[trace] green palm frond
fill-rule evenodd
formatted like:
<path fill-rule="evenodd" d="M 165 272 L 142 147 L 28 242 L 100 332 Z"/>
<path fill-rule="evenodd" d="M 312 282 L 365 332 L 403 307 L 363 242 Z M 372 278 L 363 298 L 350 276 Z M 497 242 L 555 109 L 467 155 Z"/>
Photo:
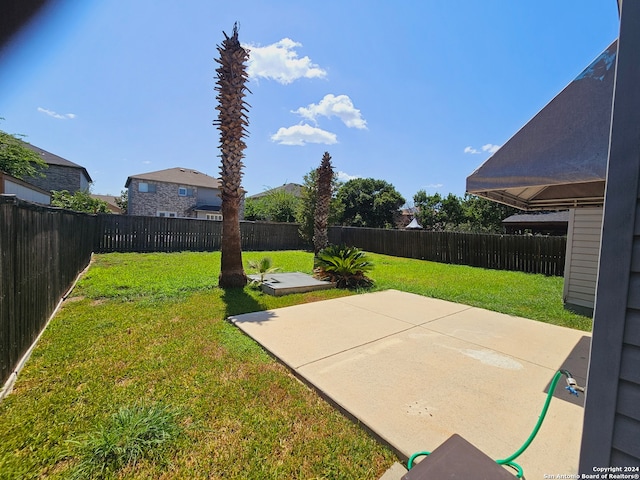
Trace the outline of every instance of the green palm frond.
<path fill-rule="evenodd" d="M 373 269 L 373 264 L 367 257 L 365 252 L 355 247 L 330 245 L 319 252 L 315 258 L 314 263 L 314 275 L 321 280 L 325 280 L 336 282 L 339 288 L 349 288 L 370 287 L 374 282 L 364 274 Z"/>

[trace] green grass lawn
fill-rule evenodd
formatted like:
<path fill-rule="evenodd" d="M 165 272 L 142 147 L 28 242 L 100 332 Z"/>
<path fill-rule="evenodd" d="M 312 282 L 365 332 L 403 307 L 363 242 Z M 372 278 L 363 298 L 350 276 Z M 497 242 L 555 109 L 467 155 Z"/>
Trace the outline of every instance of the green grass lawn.
<path fill-rule="evenodd" d="M 273 298 L 251 289 L 224 292 L 216 287 L 220 258 L 219 253 L 183 253 L 175 254 L 100 254 L 47 329 L 11 393 L 0 405 L 0 478 L 80 478 L 97 455 L 88 453 L 87 445 L 108 444 L 112 451 L 124 450 L 114 431 L 132 430 L 126 426 L 114 427 L 114 415 L 130 415 L 145 404 L 176 424 L 179 435 L 157 449 L 156 455 L 140 455 L 137 463 L 105 473 L 106 478 L 378 479 L 396 457 L 299 381 L 251 340 L 223 319 L 230 315 L 280 307 L 352 294 L 338 289 Z M 590 329 L 590 320 L 562 309 L 562 279 L 371 255 L 375 267 L 371 275 L 378 289 L 395 288 L 585 330 Z M 312 253 L 296 252 L 245 252 L 245 262 L 269 255 L 283 271 L 312 272 Z"/>

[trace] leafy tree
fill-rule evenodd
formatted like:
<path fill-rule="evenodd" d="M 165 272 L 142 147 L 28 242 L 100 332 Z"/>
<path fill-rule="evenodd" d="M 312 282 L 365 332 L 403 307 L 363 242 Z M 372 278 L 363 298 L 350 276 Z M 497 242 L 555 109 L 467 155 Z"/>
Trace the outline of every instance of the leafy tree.
<path fill-rule="evenodd" d="M 91 197 L 88 191 L 78 191 L 73 194 L 66 190 L 60 191 L 52 191 L 51 198 L 51 205 L 57 207 L 75 211 L 93 214 L 102 213 L 111 213 L 108 204 L 102 200 Z"/>
<path fill-rule="evenodd" d="M 17 136 L 10 134 L 0 130 L 0 171 L 4 172 L 17 178 L 44 176 L 40 170 L 48 167 L 47 164 L 43 161 L 37 153 L 25 146 L 24 142 Z"/>
<path fill-rule="evenodd" d="M 118 207 L 122 210 L 122 213 L 126 213 L 128 208 L 128 192 L 125 188 L 125 190 L 121 190 L 120 196 L 115 198 L 115 202 Z"/>
<path fill-rule="evenodd" d="M 502 220 L 513 214 L 518 212 L 518 209 L 472 195 L 466 194 L 463 199 L 450 193 L 445 199 L 439 194 L 427 195 L 424 190 L 420 190 L 413 197 L 415 207 L 418 211 L 416 215 L 419 222 L 426 229 L 436 231 L 462 231 L 482 233 L 499 233 L 503 232 Z"/>
<path fill-rule="evenodd" d="M 311 245 L 313 243 L 314 227 L 314 222 L 318 190 L 317 186 L 318 174 L 317 169 L 314 169 L 304 176 L 303 186 L 296 215 L 296 220 L 300 225 L 299 232 L 304 241 Z M 329 215 L 327 225 L 338 224 L 342 215 L 343 207 L 337 199 L 333 192 L 329 206 Z M 337 175 L 333 174 L 331 191 L 336 193 L 341 184 L 337 179 Z"/>
<path fill-rule="evenodd" d="M 440 213 L 442 202 L 442 197 L 437 193 L 428 196 L 425 190 L 420 190 L 413 196 L 414 206 L 416 209 L 416 216 L 420 224 L 427 230 L 439 230 L 442 219 Z"/>
<path fill-rule="evenodd" d="M 333 168 L 331 164 L 331 157 L 328 152 L 325 152 L 320 165 L 317 170 L 317 191 L 316 208 L 314 214 L 314 234 L 313 238 L 314 250 L 316 254 L 329 244 L 327 228 L 328 224 L 330 203 L 332 195 L 332 182 L 334 175 Z"/>
<path fill-rule="evenodd" d="M 299 199 L 297 196 L 290 192 L 275 189 L 268 192 L 265 196 L 253 199 L 249 199 L 245 200 L 245 207 L 244 218 L 247 220 L 258 220 L 278 222 L 295 222 Z"/>
<path fill-rule="evenodd" d="M 342 185 L 337 193 L 337 198 L 344 207 L 344 211 L 341 218 L 341 223 L 345 225 L 376 228 L 392 228 L 394 224 L 394 215 L 405 202 L 405 200 L 393 185 L 383 180 L 378 180 L 371 178 L 358 178 L 349 181 Z"/>
<path fill-rule="evenodd" d="M 504 230 L 502 224 L 502 220 L 512 215 L 520 212 L 520 210 L 509 206 L 473 195 L 465 194 L 463 207 L 465 214 L 466 224 L 462 226 L 462 230 L 466 230 L 475 232 L 494 233 L 502 233 Z"/>
<path fill-rule="evenodd" d="M 464 209 L 460 198 L 450 193 L 445 199 L 438 193 L 428 196 L 424 190 L 420 190 L 413 196 L 414 205 L 418 211 L 416 215 L 420 224 L 427 229 L 437 231 L 452 230 L 456 230 L 458 226 L 466 221 Z"/>
<path fill-rule="evenodd" d="M 238 27 L 236 22 L 231 38 L 224 31 L 225 40 L 217 47 L 220 57 L 215 61 L 221 65 L 216 69 L 217 75 L 216 87 L 218 104 L 218 118 L 214 122 L 220 131 L 221 169 L 220 177 L 222 194 L 222 206 L 221 270 L 218 284 L 223 288 L 231 288 L 244 287 L 247 283 L 247 277 L 243 269 L 239 215 L 242 196 L 241 183 L 245 143 L 243 138 L 247 136 L 248 117 L 246 113 L 248 104 L 244 100 L 247 90 L 246 84 L 248 77 L 246 63 L 250 55 L 241 45 L 238 38 Z"/>

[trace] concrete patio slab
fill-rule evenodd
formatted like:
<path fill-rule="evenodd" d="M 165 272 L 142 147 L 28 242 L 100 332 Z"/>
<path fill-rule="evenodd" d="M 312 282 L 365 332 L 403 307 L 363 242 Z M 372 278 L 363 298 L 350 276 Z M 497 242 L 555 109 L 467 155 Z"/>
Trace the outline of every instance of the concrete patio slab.
<path fill-rule="evenodd" d="M 459 304 L 438 299 L 430 298 L 428 303 L 423 302 L 425 297 L 418 295 L 403 295 L 402 301 L 402 305 L 395 305 L 398 300 L 398 291 L 393 290 L 381 291 L 383 292 L 369 293 L 344 297 L 336 300 L 361 308 L 365 311 L 370 311 L 384 314 L 390 313 L 391 317 L 396 319 L 401 320 L 413 325 L 418 325 L 438 319 L 443 319 L 455 313 L 470 309 L 470 306 Z M 391 310 L 389 303 L 393 303 Z"/>
<path fill-rule="evenodd" d="M 303 378 L 356 418 L 406 457 L 419 450 L 433 450 L 454 433 L 458 433 L 492 458 L 504 458 L 517 450 L 531 433 L 546 398 L 545 391 L 558 368 L 570 357 L 575 367 L 581 359 L 571 355 L 587 334 L 581 332 L 398 291 L 385 291 L 330 300 L 234 317 L 230 320 L 279 358 Z M 542 478 L 546 475 L 577 473 L 583 410 L 580 405 L 554 399 L 536 440 L 516 461 L 522 465 L 527 479 Z M 565 395 L 563 379 L 555 396 Z"/>
<path fill-rule="evenodd" d="M 351 349 L 355 346 L 372 342 L 413 327 L 413 325 L 386 315 L 365 310 L 345 302 L 328 300 L 314 303 L 318 308 L 308 308 L 306 304 L 282 308 L 267 312 L 256 312 L 229 318 L 232 322 L 260 343 L 273 354 L 290 367 L 295 369 L 314 361 Z"/>
<path fill-rule="evenodd" d="M 448 335 L 491 349 L 499 349 L 503 352 L 518 358 L 522 358 L 545 367 L 556 369 L 563 365 L 569 351 L 567 347 L 576 345 L 576 330 L 490 311 L 478 308 L 469 308 L 456 315 L 453 322 L 450 317 L 441 318 L 429 323 L 428 329 Z M 583 331 L 580 336 L 585 336 Z"/>

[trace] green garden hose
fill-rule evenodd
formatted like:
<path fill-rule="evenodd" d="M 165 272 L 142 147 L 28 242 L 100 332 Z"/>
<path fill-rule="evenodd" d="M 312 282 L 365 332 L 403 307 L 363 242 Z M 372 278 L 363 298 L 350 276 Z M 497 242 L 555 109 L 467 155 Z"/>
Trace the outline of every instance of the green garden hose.
<path fill-rule="evenodd" d="M 566 370 L 559 370 L 554 376 L 551 382 L 543 408 L 536 424 L 528 439 L 524 443 L 515 453 L 504 459 L 496 460 L 496 464 L 509 466 L 517 470 L 517 477 L 522 478 L 523 474 L 523 470 L 521 466 L 513 461 L 518 457 L 526 450 L 534 439 L 538 432 L 546 415 L 550 402 L 558 382 L 564 374 L 567 378 L 568 387 L 566 387 L 569 392 L 577 396 L 576 386 L 575 381 L 570 373 Z M 413 453 L 409 459 L 407 466 L 408 470 L 412 469 L 415 458 L 431 454 L 427 451 Z"/>

